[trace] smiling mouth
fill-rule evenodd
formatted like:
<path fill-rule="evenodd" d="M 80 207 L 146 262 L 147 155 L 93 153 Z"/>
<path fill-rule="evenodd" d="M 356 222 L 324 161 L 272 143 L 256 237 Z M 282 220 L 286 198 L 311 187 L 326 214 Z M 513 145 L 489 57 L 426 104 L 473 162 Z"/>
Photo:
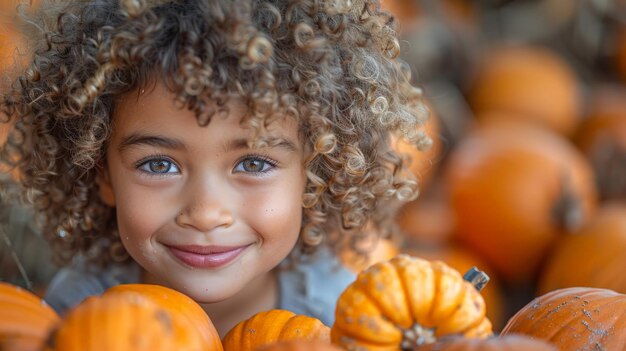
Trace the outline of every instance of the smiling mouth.
<path fill-rule="evenodd" d="M 226 265 L 235 260 L 249 245 L 234 247 L 214 246 L 167 246 L 168 249 L 177 260 L 188 266 L 196 268 L 218 268 Z"/>

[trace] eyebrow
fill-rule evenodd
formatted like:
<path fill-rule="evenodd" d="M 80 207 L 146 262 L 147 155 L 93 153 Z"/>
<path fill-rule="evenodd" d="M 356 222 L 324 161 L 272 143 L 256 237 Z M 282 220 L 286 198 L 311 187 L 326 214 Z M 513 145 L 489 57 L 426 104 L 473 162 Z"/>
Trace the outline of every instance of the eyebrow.
<path fill-rule="evenodd" d="M 267 148 L 276 148 L 274 147 L 282 148 L 290 152 L 294 152 L 298 150 L 298 148 L 294 142 L 290 140 L 285 138 L 269 137 L 264 140 L 268 144 Z M 248 139 L 235 139 L 225 144 L 225 151 L 232 151 L 249 148 L 248 143 Z"/>
<path fill-rule="evenodd" d="M 166 137 L 159 135 L 148 135 L 137 133 L 133 133 L 123 139 L 118 148 L 120 152 L 138 145 L 145 145 L 168 148 L 169 149 L 185 149 L 185 145 L 183 141 L 179 139 Z"/>
<path fill-rule="evenodd" d="M 134 133 L 122 139 L 122 140 L 118 148 L 120 152 L 139 145 L 146 145 L 180 150 L 186 148 L 184 142 L 179 139 L 167 137 L 159 135 L 149 135 L 137 133 Z M 298 150 L 298 148 L 294 142 L 288 139 L 274 137 L 266 139 L 269 148 L 277 147 L 282 148 L 290 152 L 294 152 Z M 235 139 L 225 144 L 225 151 L 232 151 L 244 149 L 248 149 L 248 139 Z"/>

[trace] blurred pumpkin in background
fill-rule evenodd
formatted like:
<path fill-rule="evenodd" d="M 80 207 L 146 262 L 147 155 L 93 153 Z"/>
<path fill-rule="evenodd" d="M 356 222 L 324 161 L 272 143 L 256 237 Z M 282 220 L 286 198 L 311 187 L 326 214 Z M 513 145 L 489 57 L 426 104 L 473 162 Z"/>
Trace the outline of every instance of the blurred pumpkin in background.
<path fill-rule="evenodd" d="M 453 232 L 454 224 L 454 216 L 448 200 L 447 194 L 441 180 L 437 179 L 431 184 L 425 188 L 418 198 L 403 205 L 398 212 L 396 218 L 396 222 L 408 242 L 413 245 L 441 245 L 448 242 Z"/>
<path fill-rule="evenodd" d="M 510 285 L 526 284 L 534 279 L 540 265 L 549 249 L 559 234 L 576 230 L 591 216 L 597 205 L 597 196 L 591 166 L 578 149 L 562 136 L 526 122 L 507 120 L 503 118 L 479 125 L 465 136 L 453 149 L 446 165 L 445 181 L 456 222 L 455 234 L 458 239 L 480 255 Z"/>
<path fill-rule="evenodd" d="M 539 284 L 539 293 L 543 294 L 552 290 L 569 287 L 585 286 L 610 289 L 622 293 L 626 293 L 626 202 L 604 204 L 589 222 L 579 231 L 561 238 L 548 259 Z"/>
<path fill-rule="evenodd" d="M 496 47 L 485 53 L 479 60 L 470 76 L 467 94 L 471 106 L 478 119 L 496 118 L 519 119 L 527 120 L 567 136 L 573 133 L 581 117 L 581 93 L 578 79 L 574 70 L 564 58 L 546 48 L 536 46 L 518 45 Z"/>
<path fill-rule="evenodd" d="M 626 83 L 626 25 L 621 25 L 615 32 L 613 44 L 614 54 L 614 64 L 617 71 L 620 75 L 622 80 Z"/>
<path fill-rule="evenodd" d="M 362 256 L 351 250 L 343 250 L 340 256 L 341 261 L 352 273 L 358 273 L 363 270 L 376 263 L 388 260 L 396 256 L 399 252 L 397 245 L 390 239 L 385 239 L 370 235 L 366 237 L 361 244 L 366 256 Z"/>
<path fill-rule="evenodd" d="M 397 152 L 406 157 L 405 160 L 408 164 L 409 171 L 417 178 L 421 188 L 427 187 L 433 176 L 437 173 L 437 169 L 439 164 L 442 152 L 442 143 L 440 127 L 440 122 L 432 107 L 429 103 L 429 115 L 427 120 L 422 127 L 418 128 L 432 140 L 432 145 L 426 150 L 422 151 L 418 150 L 415 146 L 407 142 L 403 139 L 392 138 L 391 143 L 393 149 Z"/>
<path fill-rule="evenodd" d="M 593 88 L 587 116 L 579 126 L 575 138 L 576 144 L 590 161 L 593 167 L 600 196 L 602 200 L 619 199 L 626 200 L 626 87 L 614 84 L 604 84 Z"/>

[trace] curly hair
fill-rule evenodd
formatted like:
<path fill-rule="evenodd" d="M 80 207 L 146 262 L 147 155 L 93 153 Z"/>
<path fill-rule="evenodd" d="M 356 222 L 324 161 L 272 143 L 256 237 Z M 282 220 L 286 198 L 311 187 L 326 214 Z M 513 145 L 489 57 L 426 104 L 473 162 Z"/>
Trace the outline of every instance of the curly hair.
<path fill-rule="evenodd" d="M 119 0 L 76 1 L 43 13 L 40 19 L 56 11 L 52 27 L 44 30 L 29 68 L 12 84 L 12 89 L 0 98 L 0 108 L 13 122 L 15 127 L 1 153 L 3 162 L 18 168 L 23 188 L 42 220 L 43 232 L 62 264 L 80 252 L 96 264 L 128 259 L 117 234 L 115 211 L 100 200 L 96 178 L 111 131 L 111 119 L 118 97 L 159 80 L 175 95 L 177 104 L 194 112 L 199 125 L 206 126 L 217 112 L 208 101 L 216 101 L 219 108 L 225 107 L 224 96 L 235 94 L 244 99 L 250 113 L 242 123 L 253 129 L 261 144 L 264 129 L 279 115 L 297 119 L 303 143 L 313 151 L 306 161 L 307 185 L 304 194 L 300 248 L 311 248 L 324 244 L 358 250 L 357 240 L 365 235 L 388 235 L 394 206 L 388 205 L 417 197 L 418 183 L 406 170 L 406 160 L 389 145 L 392 138 L 404 138 L 422 150 L 432 143 L 420 128 L 428 116 L 421 90 L 410 83 L 410 69 L 400 59 L 393 17 L 381 10 L 377 0 L 215 0 L 211 1 Z M 366 224 L 376 230 L 362 230 Z"/>

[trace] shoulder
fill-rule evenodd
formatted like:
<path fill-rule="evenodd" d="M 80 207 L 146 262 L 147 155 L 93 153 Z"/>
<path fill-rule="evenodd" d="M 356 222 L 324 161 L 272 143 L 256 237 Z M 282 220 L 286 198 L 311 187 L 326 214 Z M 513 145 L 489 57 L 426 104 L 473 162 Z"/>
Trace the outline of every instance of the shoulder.
<path fill-rule="evenodd" d="M 60 269 L 52 279 L 47 288 L 44 299 L 56 312 L 62 315 L 88 297 L 101 294 L 110 287 L 121 284 L 139 282 L 139 269 L 136 264 L 114 265 L 104 268 L 98 268 L 87 266 L 83 260 L 77 260 L 67 267 Z"/>
<path fill-rule="evenodd" d="M 280 308 L 288 310 L 298 314 L 306 315 L 320 319 L 325 325 L 329 326 L 333 325 L 336 301 L 347 286 L 355 280 L 355 274 L 346 269 L 329 249 L 322 249 L 309 261 L 297 265 L 290 269 L 278 272 L 280 291 Z"/>

